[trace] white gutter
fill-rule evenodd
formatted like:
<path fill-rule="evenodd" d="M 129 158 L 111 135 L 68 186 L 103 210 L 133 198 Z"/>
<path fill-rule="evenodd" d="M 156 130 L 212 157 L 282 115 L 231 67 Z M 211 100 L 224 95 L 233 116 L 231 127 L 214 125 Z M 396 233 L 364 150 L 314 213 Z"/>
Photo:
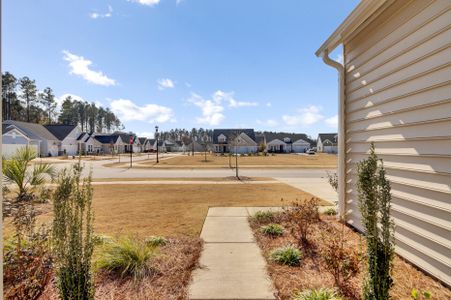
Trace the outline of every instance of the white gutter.
<path fill-rule="evenodd" d="M 345 140 L 345 74 L 345 70 L 343 65 L 336 61 L 330 59 L 329 54 L 327 49 L 324 49 L 324 51 L 318 55 L 323 59 L 324 63 L 334 68 L 338 71 L 339 79 L 339 98 L 338 120 L 339 118 L 338 131 L 338 199 L 339 213 L 338 215 L 344 219 L 346 218 L 346 199 L 345 195 L 346 191 L 346 176 L 345 151 L 346 147 Z"/>

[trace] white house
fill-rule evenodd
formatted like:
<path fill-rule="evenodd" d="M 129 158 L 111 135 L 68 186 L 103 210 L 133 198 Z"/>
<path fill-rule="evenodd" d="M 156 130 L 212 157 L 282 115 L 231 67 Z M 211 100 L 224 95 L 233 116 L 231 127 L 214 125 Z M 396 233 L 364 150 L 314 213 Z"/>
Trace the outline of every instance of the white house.
<path fill-rule="evenodd" d="M 81 130 L 78 126 L 74 125 L 52 124 L 50 125 L 44 125 L 45 128 L 57 138 L 60 142 L 60 147 L 58 155 L 77 155 L 79 150 L 79 146 L 78 137 L 82 134 Z"/>
<path fill-rule="evenodd" d="M 268 132 L 264 133 L 266 146 L 266 151 L 274 153 L 305 153 L 311 146 L 308 138 L 305 134 L 283 133 L 277 133 Z"/>
<path fill-rule="evenodd" d="M 336 133 L 321 133 L 318 135 L 317 144 L 317 152 L 332 153 L 338 153 L 338 134 Z"/>
<path fill-rule="evenodd" d="M 213 132 L 213 151 L 217 153 L 240 153 L 238 154 L 256 153 L 258 150 L 258 145 L 256 141 L 254 129 L 215 129 Z"/>
<path fill-rule="evenodd" d="M 16 151 L 20 149 L 28 146 L 35 151 L 37 156 L 39 153 L 39 140 L 34 140 L 30 138 L 27 134 L 15 126 L 13 125 L 3 125 L 2 132 L 2 144 L 1 151 L 2 157 L 9 158 L 16 153 Z"/>

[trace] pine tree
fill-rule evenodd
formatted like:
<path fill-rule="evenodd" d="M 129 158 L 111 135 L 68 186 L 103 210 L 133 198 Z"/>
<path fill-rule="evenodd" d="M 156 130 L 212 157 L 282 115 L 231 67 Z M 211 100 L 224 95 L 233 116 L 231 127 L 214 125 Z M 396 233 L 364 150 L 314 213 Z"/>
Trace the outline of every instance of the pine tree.
<path fill-rule="evenodd" d="M 36 102 L 37 98 L 37 88 L 35 82 L 35 80 L 31 80 L 29 77 L 25 76 L 19 80 L 19 82 L 21 93 L 21 99 L 25 102 L 26 106 L 26 118 L 27 122 L 30 122 L 31 118 L 31 106 Z"/>

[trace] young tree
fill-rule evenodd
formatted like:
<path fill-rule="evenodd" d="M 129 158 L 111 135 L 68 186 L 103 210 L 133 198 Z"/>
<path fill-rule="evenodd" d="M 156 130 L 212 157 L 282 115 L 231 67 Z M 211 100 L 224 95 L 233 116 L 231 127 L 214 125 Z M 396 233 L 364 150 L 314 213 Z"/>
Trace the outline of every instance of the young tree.
<path fill-rule="evenodd" d="M 52 116 L 56 108 L 56 105 L 55 96 L 52 89 L 50 87 L 46 87 L 43 92 L 39 94 L 39 98 L 41 103 L 44 105 L 46 114 L 47 116 L 47 123 L 50 124 L 52 123 Z"/>
<path fill-rule="evenodd" d="M 3 107 L 2 114 L 3 120 L 10 120 L 12 116 L 12 105 L 14 101 L 17 101 L 16 88 L 17 84 L 17 80 L 11 73 L 7 72 L 3 74 L 2 75 L 2 109 Z"/>
<path fill-rule="evenodd" d="M 375 300 L 389 299 L 389 291 L 393 283 L 391 275 L 391 269 L 394 252 L 394 223 L 390 216 L 391 200 L 391 190 L 389 181 L 386 179 L 385 170 L 381 159 L 378 167 L 378 158 L 375 153 L 374 144 L 371 144 L 370 153 L 370 157 L 358 163 L 358 179 L 359 207 L 362 217 L 362 223 L 365 230 L 365 236 L 367 243 L 367 258 L 368 272 L 367 279 L 364 286 L 364 299 Z"/>
<path fill-rule="evenodd" d="M 58 181 L 58 186 L 54 195 L 54 202 L 53 241 L 56 266 L 57 284 L 61 299 L 94 299 L 94 286 L 91 269 L 91 262 L 94 245 L 93 240 L 93 213 L 91 209 L 92 197 L 91 176 L 81 182 L 81 166 L 79 164 L 74 166 L 72 170 L 64 170 L 60 175 Z"/>
<path fill-rule="evenodd" d="M 27 122 L 30 122 L 31 118 L 30 119 L 31 106 L 36 102 L 37 98 L 37 86 L 36 88 L 35 80 L 31 80 L 30 78 L 25 76 L 19 80 L 19 84 L 21 92 L 21 99 L 25 102 L 26 106 L 26 118 Z"/>

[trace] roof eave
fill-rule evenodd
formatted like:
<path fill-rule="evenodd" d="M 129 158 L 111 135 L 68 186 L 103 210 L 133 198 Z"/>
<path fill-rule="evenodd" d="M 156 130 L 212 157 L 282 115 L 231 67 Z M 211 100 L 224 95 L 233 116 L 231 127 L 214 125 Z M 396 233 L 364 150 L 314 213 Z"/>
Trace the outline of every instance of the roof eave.
<path fill-rule="evenodd" d="M 392 0 L 362 0 L 357 6 L 350 14 L 330 36 L 321 46 L 315 53 L 316 56 L 321 57 L 326 53 L 330 53 L 339 45 L 344 41 L 352 34 L 356 31 L 364 28 L 364 23 L 381 7 L 388 2 L 392 2 Z"/>

